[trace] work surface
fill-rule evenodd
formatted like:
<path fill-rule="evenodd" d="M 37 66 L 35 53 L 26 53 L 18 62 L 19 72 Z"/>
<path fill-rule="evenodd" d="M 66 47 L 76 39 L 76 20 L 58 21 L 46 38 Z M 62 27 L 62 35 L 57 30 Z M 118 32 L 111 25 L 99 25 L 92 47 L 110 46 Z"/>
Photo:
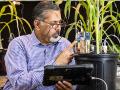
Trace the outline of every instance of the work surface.
<path fill-rule="evenodd" d="M 1 90 L 1 89 L 4 85 L 7 79 L 6 76 L 0 76 L 0 90 Z"/>

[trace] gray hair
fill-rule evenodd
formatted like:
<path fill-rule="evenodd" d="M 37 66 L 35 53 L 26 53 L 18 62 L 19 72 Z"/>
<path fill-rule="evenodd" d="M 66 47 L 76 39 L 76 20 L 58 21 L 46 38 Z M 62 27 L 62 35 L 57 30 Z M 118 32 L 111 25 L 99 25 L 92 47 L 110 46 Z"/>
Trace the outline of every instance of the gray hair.
<path fill-rule="evenodd" d="M 33 11 L 33 15 L 32 13 L 33 17 L 33 21 L 34 20 L 37 18 L 42 19 L 40 20 L 44 20 L 45 16 L 44 18 L 44 12 L 48 10 L 60 10 L 59 6 L 54 3 L 51 1 L 41 1 L 34 7 Z"/>

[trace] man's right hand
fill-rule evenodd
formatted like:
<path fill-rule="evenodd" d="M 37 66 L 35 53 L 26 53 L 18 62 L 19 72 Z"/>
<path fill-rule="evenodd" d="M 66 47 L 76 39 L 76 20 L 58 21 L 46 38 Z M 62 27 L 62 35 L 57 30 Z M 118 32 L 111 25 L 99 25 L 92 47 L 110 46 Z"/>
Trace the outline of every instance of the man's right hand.
<path fill-rule="evenodd" d="M 71 62 L 71 61 L 73 57 L 74 52 L 73 54 L 73 49 L 74 45 L 78 42 L 76 41 L 73 42 L 66 48 L 60 53 L 56 59 L 55 63 L 58 65 L 65 65 Z"/>

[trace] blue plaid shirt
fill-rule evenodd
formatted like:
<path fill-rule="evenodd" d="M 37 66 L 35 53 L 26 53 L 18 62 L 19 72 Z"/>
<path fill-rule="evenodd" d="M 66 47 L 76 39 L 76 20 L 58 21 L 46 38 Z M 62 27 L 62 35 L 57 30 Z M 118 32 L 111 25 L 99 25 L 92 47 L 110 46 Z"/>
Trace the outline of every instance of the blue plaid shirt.
<path fill-rule="evenodd" d="M 3 90 L 55 90 L 55 86 L 44 86 L 42 85 L 44 70 L 44 66 L 47 65 L 55 64 L 55 58 L 60 54 L 63 49 L 67 47 L 70 43 L 67 39 L 63 38 L 56 43 L 45 45 L 41 44 L 39 40 L 36 37 L 33 30 L 32 34 L 21 36 L 16 38 L 10 42 L 7 52 L 5 56 L 5 61 L 7 73 L 8 80 L 6 84 L 5 85 Z M 75 63 L 74 60 L 70 63 L 73 64 Z"/>

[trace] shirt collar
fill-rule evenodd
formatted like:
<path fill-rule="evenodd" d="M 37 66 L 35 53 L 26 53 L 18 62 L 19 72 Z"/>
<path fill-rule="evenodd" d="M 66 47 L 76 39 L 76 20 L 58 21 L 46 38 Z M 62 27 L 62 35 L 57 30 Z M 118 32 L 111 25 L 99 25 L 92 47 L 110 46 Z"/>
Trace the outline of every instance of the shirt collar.
<path fill-rule="evenodd" d="M 33 45 L 37 45 L 41 43 L 40 42 L 37 38 L 35 34 L 34 29 L 31 34 L 31 38 L 32 42 Z"/>
<path fill-rule="evenodd" d="M 37 45 L 42 44 L 43 45 L 37 38 L 35 34 L 34 29 L 31 34 L 31 38 L 33 45 Z M 54 43 L 50 43 L 50 44 L 54 44 L 60 42 L 62 42 L 64 38 L 62 37 L 59 41 Z"/>

